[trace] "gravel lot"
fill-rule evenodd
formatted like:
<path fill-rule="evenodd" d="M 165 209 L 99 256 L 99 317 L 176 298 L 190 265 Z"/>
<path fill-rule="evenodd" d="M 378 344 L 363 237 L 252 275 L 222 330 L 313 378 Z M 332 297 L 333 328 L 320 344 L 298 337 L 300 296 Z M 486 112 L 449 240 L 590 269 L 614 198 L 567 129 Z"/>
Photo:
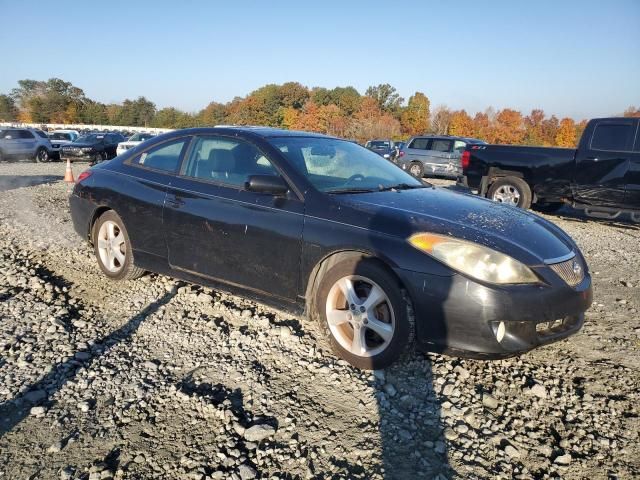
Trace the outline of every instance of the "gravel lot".
<path fill-rule="evenodd" d="M 629 223 L 588 220 L 567 210 L 549 218 L 574 236 L 594 272 L 595 300 L 581 334 L 514 359 L 493 362 L 471 361 L 429 354 L 415 354 L 412 359 L 382 372 L 361 372 L 336 359 L 325 347 L 314 324 L 242 299 L 154 274 L 126 283 L 110 283 L 99 271 L 91 250 L 73 231 L 69 214 L 63 164 L 0 163 L 0 479 L 208 478 L 378 478 L 631 478 L 640 476 L 640 357 L 640 226 Z M 87 165 L 73 165 L 76 177 Z"/>

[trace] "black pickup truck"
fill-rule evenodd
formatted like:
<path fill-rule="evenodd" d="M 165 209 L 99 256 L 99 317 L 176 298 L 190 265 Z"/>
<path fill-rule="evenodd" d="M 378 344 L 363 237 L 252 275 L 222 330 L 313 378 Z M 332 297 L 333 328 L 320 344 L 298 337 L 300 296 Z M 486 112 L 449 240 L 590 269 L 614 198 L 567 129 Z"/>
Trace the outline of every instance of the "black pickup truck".
<path fill-rule="evenodd" d="M 509 203 L 515 206 L 549 212 L 554 211 L 566 204 L 582 209 L 589 215 L 604 218 L 615 218 L 624 212 L 629 213 L 634 221 L 640 221 L 640 118 L 602 118 L 591 120 L 584 131 L 577 149 L 496 145 L 468 145 L 462 157 L 463 176 L 458 179 L 458 184 L 466 186 L 495 201 Z"/>

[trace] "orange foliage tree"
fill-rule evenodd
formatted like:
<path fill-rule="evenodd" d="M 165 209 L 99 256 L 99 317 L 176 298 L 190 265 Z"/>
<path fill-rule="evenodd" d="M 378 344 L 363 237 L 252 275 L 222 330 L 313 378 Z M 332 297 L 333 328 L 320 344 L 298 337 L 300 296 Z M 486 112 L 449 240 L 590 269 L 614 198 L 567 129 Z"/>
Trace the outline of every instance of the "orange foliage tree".
<path fill-rule="evenodd" d="M 454 111 L 451 115 L 448 132 L 451 135 L 466 137 L 471 137 L 475 134 L 474 124 L 472 119 L 465 110 Z"/>
<path fill-rule="evenodd" d="M 560 123 L 560 125 L 556 135 L 555 141 L 555 145 L 559 147 L 574 147 L 576 144 L 576 126 L 574 120 L 567 118 L 563 118 Z"/>

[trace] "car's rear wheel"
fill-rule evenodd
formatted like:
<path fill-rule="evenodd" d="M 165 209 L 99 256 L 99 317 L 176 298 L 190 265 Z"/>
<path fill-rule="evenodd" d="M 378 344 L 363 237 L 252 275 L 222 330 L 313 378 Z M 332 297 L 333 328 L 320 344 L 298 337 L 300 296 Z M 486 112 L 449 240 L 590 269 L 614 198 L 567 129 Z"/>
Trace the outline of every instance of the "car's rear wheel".
<path fill-rule="evenodd" d="M 384 369 L 412 347 L 414 334 L 414 321 L 410 302 L 406 299 L 396 278 L 374 259 L 354 259 L 340 262 L 327 271 L 320 282 L 315 301 L 316 313 L 322 329 L 335 353 L 355 367 L 365 369 Z"/>
<path fill-rule="evenodd" d="M 531 190 L 525 181 L 516 177 L 505 177 L 499 179 L 492 183 L 487 195 L 488 198 L 494 201 L 526 209 L 530 207 L 531 203 Z"/>
<path fill-rule="evenodd" d="M 103 152 L 99 152 L 94 155 L 92 163 L 95 164 L 97 164 L 105 160 L 105 155 Z"/>
<path fill-rule="evenodd" d="M 411 162 L 408 168 L 409 173 L 415 177 L 419 179 L 421 179 L 424 175 L 424 165 L 420 162 Z"/>
<path fill-rule="evenodd" d="M 632 212 L 631 214 L 630 212 L 630 217 L 633 222 L 640 223 L 640 212 Z"/>
<path fill-rule="evenodd" d="M 46 148 L 42 147 L 37 150 L 33 160 L 37 163 L 43 163 L 48 162 L 50 158 L 49 153 Z"/>
<path fill-rule="evenodd" d="M 93 241 L 95 254 L 101 269 L 106 276 L 114 280 L 129 280 L 137 278 L 144 274 L 144 270 L 135 266 L 133 256 L 130 240 L 121 218 L 114 211 L 110 210 L 100 216 L 96 222 L 93 229 Z"/>

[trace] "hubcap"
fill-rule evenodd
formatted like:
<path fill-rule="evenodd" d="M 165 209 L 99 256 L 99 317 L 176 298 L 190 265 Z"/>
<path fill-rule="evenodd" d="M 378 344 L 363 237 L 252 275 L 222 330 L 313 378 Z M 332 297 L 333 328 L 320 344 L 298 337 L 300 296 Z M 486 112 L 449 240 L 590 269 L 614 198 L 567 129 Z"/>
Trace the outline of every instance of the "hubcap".
<path fill-rule="evenodd" d="M 98 233 L 98 250 L 101 261 L 107 270 L 113 273 L 117 273 L 123 268 L 126 256 L 126 245 L 124 235 L 119 226 L 114 221 L 107 221 L 102 224 Z"/>
<path fill-rule="evenodd" d="M 420 175 L 420 167 L 417 165 L 413 165 L 412 167 L 411 165 L 410 171 L 412 174 L 412 175 L 416 176 Z"/>
<path fill-rule="evenodd" d="M 38 154 L 38 157 L 39 161 L 46 161 L 46 160 L 48 156 L 47 152 L 45 150 L 41 150 Z"/>
<path fill-rule="evenodd" d="M 497 202 L 504 203 L 517 206 L 520 200 L 521 196 L 520 192 L 515 186 L 507 184 L 499 187 L 494 193 L 492 199 Z"/>
<path fill-rule="evenodd" d="M 341 278 L 330 289 L 326 303 L 326 315 L 331 333 L 340 345 L 353 354 L 362 357 L 369 357 L 379 354 L 387 348 L 393 336 L 395 328 L 395 317 L 390 300 L 381 287 L 371 280 L 365 277 L 352 275 Z"/>

